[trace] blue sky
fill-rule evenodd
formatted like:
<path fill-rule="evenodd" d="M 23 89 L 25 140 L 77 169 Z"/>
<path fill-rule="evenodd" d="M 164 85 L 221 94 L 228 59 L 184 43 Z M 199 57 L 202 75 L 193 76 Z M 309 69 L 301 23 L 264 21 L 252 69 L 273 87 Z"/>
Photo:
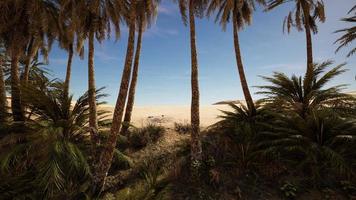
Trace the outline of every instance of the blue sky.
<path fill-rule="evenodd" d="M 157 21 L 144 35 L 138 84 L 136 96 L 136 105 L 190 105 L 190 56 L 189 29 L 183 25 L 176 5 L 166 0 L 160 6 Z M 292 4 L 287 4 L 267 13 L 259 9 L 254 13 L 253 24 L 240 32 L 240 42 L 247 79 L 253 93 L 257 91 L 253 86 L 266 84 L 258 75 L 270 75 L 274 71 L 279 71 L 290 75 L 294 74 L 301 75 L 305 72 L 306 55 L 305 48 L 305 34 L 294 30 L 289 34 L 282 34 L 282 23 L 284 18 L 288 13 Z M 196 21 L 201 101 L 202 106 L 223 100 L 244 99 L 239 81 L 234 54 L 232 31 L 229 25 L 224 33 L 219 25 L 214 23 L 214 18 L 208 19 L 204 18 Z M 316 62 L 332 59 L 337 65 L 347 61 L 348 72 L 340 76 L 331 84 L 349 84 L 347 91 L 356 91 L 356 57 L 346 58 L 347 49 L 341 51 L 337 54 L 333 53 L 337 46 L 333 44 L 339 35 L 332 33 L 336 30 L 345 27 L 345 23 L 339 21 L 355 3 L 353 0 L 325 0 L 327 21 L 323 24 L 319 24 L 319 33 L 313 36 L 314 58 Z M 106 86 L 105 93 L 110 94 L 106 99 L 109 104 L 115 104 L 123 68 L 127 42 L 127 28 L 123 28 L 121 38 L 117 41 L 113 38 L 104 42 L 95 44 L 95 59 L 96 81 L 97 87 Z M 77 56 L 74 60 L 71 87 L 71 91 L 76 97 L 87 90 L 87 59 L 80 60 Z M 64 80 L 67 57 L 66 52 L 54 46 L 50 56 L 50 62 L 49 67 L 52 71 L 54 76 Z M 257 95 L 252 95 L 255 99 L 260 97 Z"/>

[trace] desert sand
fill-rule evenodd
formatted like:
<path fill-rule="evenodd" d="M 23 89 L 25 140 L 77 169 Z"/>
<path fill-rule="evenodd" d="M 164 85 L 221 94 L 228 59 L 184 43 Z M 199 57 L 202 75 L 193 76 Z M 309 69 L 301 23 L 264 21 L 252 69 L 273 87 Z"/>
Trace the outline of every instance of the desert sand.
<path fill-rule="evenodd" d="M 135 126 L 141 126 L 148 123 L 157 123 L 163 126 L 168 127 L 173 127 L 175 122 L 184 123 L 190 123 L 190 105 L 159 105 L 157 106 L 138 106 L 134 107 L 132 117 L 132 124 Z M 200 118 L 202 127 L 206 127 L 213 124 L 219 120 L 219 115 L 221 114 L 221 110 L 230 110 L 229 105 L 207 105 L 203 106 L 200 106 Z M 106 105 L 100 108 L 113 112 L 113 106 Z"/>

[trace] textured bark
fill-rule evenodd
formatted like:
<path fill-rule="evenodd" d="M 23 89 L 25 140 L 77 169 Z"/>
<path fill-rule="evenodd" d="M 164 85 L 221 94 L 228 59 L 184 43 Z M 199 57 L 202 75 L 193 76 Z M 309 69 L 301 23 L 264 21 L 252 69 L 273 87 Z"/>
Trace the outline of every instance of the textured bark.
<path fill-rule="evenodd" d="M 89 123 L 91 138 L 93 145 L 94 149 L 98 141 L 98 133 L 97 135 L 98 128 L 97 115 L 96 94 L 95 82 L 94 65 L 94 31 L 90 31 L 88 41 L 89 50 L 88 61 L 88 90 L 89 110 Z"/>
<path fill-rule="evenodd" d="M 117 100 L 114 111 L 112 125 L 109 136 L 105 145 L 102 153 L 100 157 L 100 162 L 98 167 L 96 176 L 94 178 L 94 182 L 97 191 L 101 191 L 105 183 L 105 179 L 110 168 L 113 156 L 114 150 L 116 145 L 118 133 L 119 133 L 123 116 L 125 106 L 125 102 L 127 97 L 128 87 L 129 83 L 133 57 L 134 52 L 135 34 L 135 12 L 131 10 L 128 42 L 125 63 L 123 70 L 121 81 L 120 88 Z M 134 8 L 134 1 L 131 9 L 135 9 Z"/>
<path fill-rule="evenodd" d="M 233 22 L 233 34 L 234 40 L 235 54 L 237 63 L 237 67 L 240 79 L 240 81 L 244 95 L 246 101 L 247 107 L 248 105 L 249 110 L 255 113 L 256 111 L 253 100 L 251 96 L 246 78 L 243 65 L 241 53 L 240 49 L 238 32 L 237 21 L 237 16 L 235 12 L 234 11 Z"/>
<path fill-rule="evenodd" d="M 312 39 L 310 26 L 309 15 L 309 7 L 307 3 L 308 2 L 301 1 L 301 3 L 303 11 L 304 19 L 304 24 L 306 37 L 306 41 L 307 59 L 307 63 L 306 78 L 304 83 L 306 88 L 309 88 L 310 78 L 313 72 L 313 58 Z"/>
<path fill-rule="evenodd" d="M 71 76 L 71 71 L 73 55 L 73 44 L 71 44 L 69 45 L 68 54 L 68 58 L 66 71 L 66 75 L 64 85 L 64 92 L 67 97 L 69 93 L 70 82 Z"/>
<path fill-rule="evenodd" d="M 191 105 L 191 124 L 192 128 L 191 135 L 191 158 L 194 164 L 196 162 L 201 162 L 202 158 L 202 150 L 200 138 L 200 122 L 199 99 L 199 93 L 198 70 L 198 62 L 197 58 L 196 39 L 195 26 L 194 9 L 194 5 L 193 1 L 190 1 L 189 6 L 189 16 L 190 34 L 191 56 L 191 90 L 192 94 Z"/>
<path fill-rule="evenodd" d="M 3 70 L 3 59 L 0 54 L 0 124 L 6 121 L 7 105 L 6 95 L 5 84 Z"/>
<path fill-rule="evenodd" d="M 13 117 L 14 121 L 24 121 L 24 115 L 21 97 L 20 85 L 19 70 L 19 57 L 20 57 L 17 50 L 16 52 L 12 52 L 11 59 L 11 105 Z"/>
<path fill-rule="evenodd" d="M 128 98 L 126 106 L 124 119 L 120 134 L 125 135 L 126 135 L 129 125 L 131 121 L 132 112 L 134 104 L 135 98 L 135 94 L 138 76 L 139 66 L 141 48 L 142 44 L 143 24 L 141 23 L 139 27 L 137 39 L 137 43 L 134 61 L 134 64 L 132 72 L 132 76 L 129 89 Z"/>

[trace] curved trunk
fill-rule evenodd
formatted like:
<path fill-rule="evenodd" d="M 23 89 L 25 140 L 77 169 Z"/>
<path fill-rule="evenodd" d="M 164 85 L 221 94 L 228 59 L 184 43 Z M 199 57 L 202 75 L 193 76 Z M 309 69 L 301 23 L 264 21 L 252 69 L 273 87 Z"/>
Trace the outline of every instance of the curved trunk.
<path fill-rule="evenodd" d="M 25 65 L 23 77 L 22 77 L 25 84 L 27 84 L 29 80 L 30 71 L 31 63 L 31 62 L 37 51 L 37 48 L 34 43 L 34 39 L 32 38 L 31 38 L 27 51 L 27 53 L 25 61 Z"/>
<path fill-rule="evenodd" d="M 306 41 L 307 59 L 307 68 L 304 83 L 305 88 L 309 88 L 310 86 L 313 70 L 313 58 L 312 39 L 310 26 L 309 15 L 309 4 L 308 6 L 307 2 L 301 1 L 302 8 L 304 17 L 304 24 L 306 37 Z"/>
<path fill-rule="evenodd" d="M 71 44 L 69 45 L 68 54 L 68 58 L 66 71 L 66 75 L 64 85 L 64 93 L 67 97 L 69 93 L 70 80 L 71 78 L 71 70 L 73 54 L 73 44 Z"/>
<path fill-rule="evenodd" d="M 138 76 L 139 64 L 141 48 L 142 44 L 143 24 L 141 23 L 139 27 L 137 39 L 137 43 L 134 61 L 134 63 L 130 85 L 127 103 L 125 113 L 124 119 L 120 134 L 125 135 L 126 135 L 129 125 L 131 121 L 131 117 L 134 104 L 136 87 L 137 83 Z"/>
<path fill-rule="evenodd" d="M 24 115 L 21 98 L 20 84 L 19 71 L 19 54 L 16 52 L 12 52 L 11 59 L 11 107 L 14 121 L 24 121 Z"/>
<path fill-rule="evenodd" d="M 6 121 L 7 111 L 7 102 L 6 95 L 5 84 L 3 70 L 3 62 L 4 62 L 2 57 L 0 54 L 0 125 L 4 122 Z"/>
<path fill-rule="evenodd" d="M 123 70 L 119 92 L 114 111 L 113 116 L 112 126 L 110 132 L 110 134 L 107 140 L 107 144 L 104 146 L 103 151 L 100 157 L 100 162 L 98 167 L 96 176 L 94 178 L 96 192 L 101 191 L 105 183 L 105 179 L 108 171 L 109 171 L 111 164 L 115 147 L 116 147 L 117 137 L 118 133 L 119 133 L 123 116 L 129 83 L 133 57 L 134 52 L 135 34 L 135 12 L 131 12 L 130 17 L 130 21 L 128 43 L 125 62 Z M 135 6 L 133 2 L 131 9 L 134 9 Z"/>
<path fill-rule="evenodd" d="M 196 39 L 195 27 L 194 8 L 193 1 L 190 1 L 189 8 L 189 14 L 190 34 L 191 56 L 191 90 L 192 94 L 191 105 L 191 124 L 192 128 L 191 135 L 191 155 L 192 163 L 201 162 L 202 158 L 202 150 L 200 138 L 200 123 L 199 100 L 199 93 L 198 70 L 198 62 L 197 58 Z"/>
<path fill-rule="evenodd" d="M 237 17 L 235 12 L 234 11 L 233 22 L 233 34 L 234 40 L 235 54 L 237 63 L 237 67 L 240 79 L 240 81 L 244 95 L 246 101 L 247 107 L 248 105 L 249 110 L 255 113 L 256 111 L 253 100 L 251 96 L 246 78 L 243 65 L 240 48 L 239 41 L 238 31 L 237 22 Z"/>
<path fill-rule="evenodd" d="M 89 110 L 89 125 L 92 143 L 93 143 L 93 148 L 96 148 L 95 147 L 98 142 L 98 136 L 97 132 L 98 130 L 97 115 L 96 94 L 95 82 L 94 65 L 94 32 L 90 30 L 88 41 L 89 50 L 88 61 L 88 90 Z"/>

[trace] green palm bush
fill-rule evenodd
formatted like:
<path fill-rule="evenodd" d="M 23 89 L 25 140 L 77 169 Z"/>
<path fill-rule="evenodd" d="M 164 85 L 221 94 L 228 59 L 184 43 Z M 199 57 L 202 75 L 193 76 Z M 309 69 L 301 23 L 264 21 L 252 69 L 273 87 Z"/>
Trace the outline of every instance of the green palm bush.
<path fill-rule="evenodd" d="M 331 175 L 335 176 L 354 175 L 354 170 L 355 162 L 353 149 L 355 149 L 355 107 L 356 103 L 355 98 L 342 92 L 345 85 L 328 86 L 331 80 L 346 71 L 343 64 L 337 66 L 328 71 L 325 70 L 334 62 L 329 61 L 319 64 L 314 64 L 313 72 L 311 77 L 298 77 L 294 75 L 290 78 L 282 73 L 275 72 L 272 77 L 262 77 L 272 85 L 262 86 L 258 87 L 264 90 L 258 93 L 266 95 L 261 101 L 265 108 L 275 112 L 275 119 L 269 124 L 265 123 L 263 132 L 261 134 L 259 147 L 263 153 L 273 155 L 281 161 L 292 166 L 293 172 L 300 172 L 309 174 L 313 180 L 318 182 L 322 176 Z"/>
<path fill-rule="evenodd" d="M 49 82 L 45 88 L 33 85 L 29 85 L 23 88 L 23 97 L 33 114 L 26 124 L 26 133 L 15 133 L 6 135 L 0 142 L 1 156 L 1 175 L 6 178 L 0 183 L 0 192 L 6 196 L 14 198 L 23 198 L 27 196 L 37 199 L 80 199 L 89 185 L 91 180 L 91 175 L 89 161 L 91 160 L 90 155 L 90 143 L 88 125 L 88 97 L 87 93 L 82 96 L 73 104 L 72 100 L 72 96 L 65 95 L 63 91 L 63 84 L 58 82 Z M 103 119 L 105 113 L 99 113 L 100 119 Z M 98 99 L 104 96 L 99 94 Z"/>
<path fill-rule="evenodd" d="M 268 77 L 262 76 L 263 79 L 272 85 L 261 86 L 257 87 L 263 90 L 257 93 L 267 96 L 261 100 L 262 104 L 271 109 L 278 112 L 295 112 L 304 119 L 312 110 L 316 110 L 324 108 L 329 108 L 343 115 L 354 115 L 356 110 L 356 99 L 350 95 L 343 93 L 342 90 L 346 85 L 338 85 L 330 87 L 326 87 L 332 79 L 345 72 L 344 64 L 339 65 L 326 72 L 326 69 L 333 64 L 332 60 L 318 64 L 314 64 L 313 73 L 309 77 L 305 76 L 304 78 L 294 75 L 290 78 L 283 73 L 275 72 L 272 77 Z"/>
<path fill-rule="evenodd" d="M 320 110 L 311 110 L 303 119 L 299 114 L 281 115 L 280 119 L 275 121 L 272 128 L 263 132 L 264 141 L 260 144 L 260 148 L 265 149 L 265 152 L 272 152 L 276 155 L 283 161 L 293 166 L 294 172 L 300 172 L 305 173 L 311 176 L 312 180 L 320 182 L 323 177 L 325 182 L 330 177 L 350 177 L 355 175 L 355 158 L 356 154 L 354 150 L 356 147 L 355 138 L 356 140 L 356 123 L 355 119 L 342 117 L 331 109 L 322 109 Z"/>
<path fill-rule="evenodd" d="M 219 141 L 210 141 L 210 149 L 212 156 L 214 153 L 216 158 L 224 158 L 228 162 L 235 162 L 240 172 L 244 172 L 250 170 L 254 167 L 256 167 L 259 161 L 261 161 L 260 156 L 260 150 L 258 145 L 259 139 L 259 133 L 264 129 L 264 123 L 273 120 L 273 115 L 269 111 L 258 104 L 256 104 L 256 110 L 252 111 L 242 104 L 229 104 L 231 111 L 222 111 L 221 120 L 209 128 L 209 132 L 221 133 L 220 143 Z M 222 142 L 226 145 L 221 144 Z M 229 143 L 227 146 L 226 142 Z"/>

